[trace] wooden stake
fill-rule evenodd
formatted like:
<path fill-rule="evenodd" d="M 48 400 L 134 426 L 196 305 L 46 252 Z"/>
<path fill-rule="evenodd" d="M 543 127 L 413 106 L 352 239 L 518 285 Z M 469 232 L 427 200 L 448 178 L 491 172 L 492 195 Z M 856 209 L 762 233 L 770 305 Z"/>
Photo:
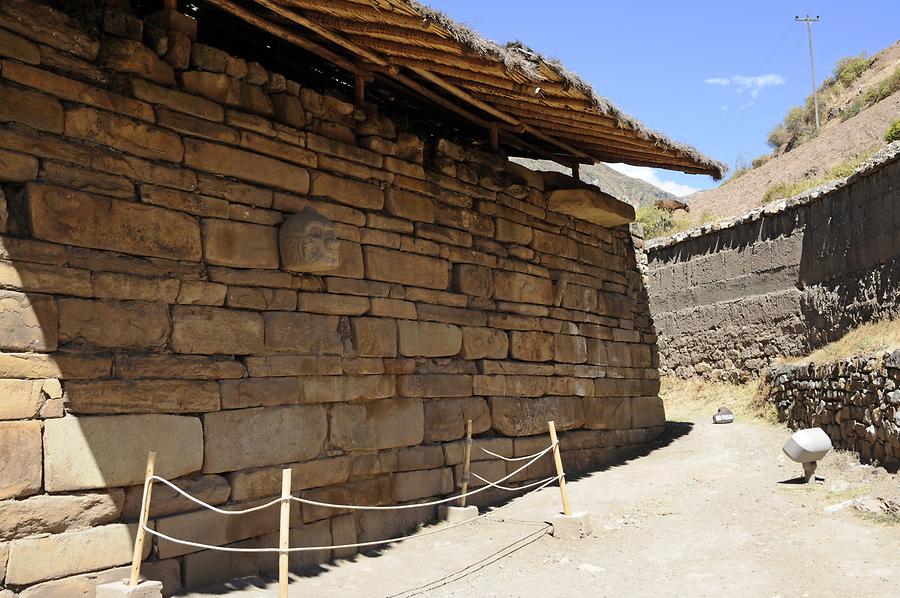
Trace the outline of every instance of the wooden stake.
<path fill-rule="evenodd" d="M 580 176 L 579 165 L 578 163 L 573 163 L 572 166 L 572 177 L 577 180 L 580 180 Z"/>
<path fill-rule="evenodd" d="M 363 108 L 365 103 L 365 78 L 356 73 L 354 81 L 354 90 L 355 108 Z"/>
<path fill-rule="evenodd" d="M 553 445 L 553 455 L 556 469 L 559 480 L 559 485 L 564 515 L 571 516 L 571 511 L 565 481 L 565 475 L 561 458 L 557 435 L 554 421 L 549 421 L 548 423 L 550 438 Z"/>
<path fill-rule="evenodd" d="M 490 124 L 490 148 L 492 152 L 498 152 L 499 148 L 499 127 L 497 121 L 492 121 Z"/>
<path fill-rule="evenodd" d="M 149 512 L 152 490 L 152 476 L 154 476 L 157 453 L 151 450 L 148 455 L 145 474 L 144 489 L 138 528 L 135 540 L 133 556 L 129 586 L 137 586 L 140 576 L 141 564 L 146 534 L 144 527 L 147 523 L 149 516 Z"/>
<path fill-rule="evenodd" d="M 468 419 L 466 425 L 466 439 L 461 491 L 460 504 L 461 508 L 466 506 L 466 494 L 468 489 L 472 443 L 472 420 Z"/>
<path fill-rule="evenodd" d="M 177 11 L 177 0 L 164 0 L 164 7 L 165 9 Z"/>
<path fill-rule="evenodd" d="M 289 552 L 287 552 L 289 547 L 291 492 L 291 468 L 284 468 L 282 478 L 282 501 L 280 507 L 279 574 L 279 598 L 288 598 L 288 584 Z"/>

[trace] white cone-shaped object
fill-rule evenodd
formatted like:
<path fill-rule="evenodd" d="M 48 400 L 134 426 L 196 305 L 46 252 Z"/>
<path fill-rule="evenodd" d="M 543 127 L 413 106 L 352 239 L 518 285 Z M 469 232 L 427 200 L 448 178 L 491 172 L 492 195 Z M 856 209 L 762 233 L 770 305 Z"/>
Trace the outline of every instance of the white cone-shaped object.
<path fill-rule="evenodd" d="M 820 428 L 811 428 L 800 430 L 793 434 L 783 447 L 783 452 L 792 460 L 799 463 L 806 463 L 815 462 L 823 458 L 832 448 L 832 444 L 828 435 Z"/>

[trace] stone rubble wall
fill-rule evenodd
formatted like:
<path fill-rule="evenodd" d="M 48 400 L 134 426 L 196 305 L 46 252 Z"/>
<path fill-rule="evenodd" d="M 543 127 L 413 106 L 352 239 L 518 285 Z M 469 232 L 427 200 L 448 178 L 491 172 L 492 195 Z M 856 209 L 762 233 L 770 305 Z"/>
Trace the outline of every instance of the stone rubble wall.
<path fill-rule="evenodd" d="M 755 377 L 780 356 L 803 356 L 863 323 L 900 314 L 900 177 L 900 142 L 887 146 L 849 178 L 792 199 L 774 203 L 732 221 L 714 224 L 647 244 L 651 309 L 659 339 L 661 373 L 685 378 L 697 375 L 740 382 Z"/>
<path fill-rule="evenodd" d="M 549 444 L 545 422 L 555 419 L 568 471 L 585 471 L 661 434 L 665 419 L 660 399 L 655 337 L 628 227 L 608 229 L 547 210 L 543 178 L 502 158 L 443 140 L 424 144 L 370 107 L 360 109 L 219 50 L 192 42 L 188 34 L 107 9 L 97 37 L 57 10 L 26 0 L 3 0 L 0 4 L 0 579 L 0 597 L 93 596 L 93 585 L 127 576 L 147 451 L 158 450 L 157 472 L 208 503 L 243 508 L 280 494 L 281 467 L 293 468 L 294 493 L 311 499 L 362 504 L 402 503 L 449 495 L 459 486 L 466 418 L 487 448 L 510 456 L 533 453 Z M 216 545 L 277 546 L 277 509 L 224 520 L 158 485 L 154 491 L 150 524 L 165 534 Z M 143 572 L 172 592 L 275 568 L 276 556 L 215 553 L 153 540 Z M 435 516 L 435 509 L 345 513 L 299 506 L 292 511 L 292 545 L 333 545 L 390 537 Z M 475 451 L 474 472 L 494 480 L 513 470 Z M 353 555 L 352 549 L 292 554 L 295 567 Z M 551 461 L 545 460 L 517 482 L 551 476 Z M 306 237 L 278 227 L 300 212 L 298 223 Z M 495 491 L 471 499 L 483 504 L 504 498 Z"/>
<path fill-rule="evenodd" d="M 897 471 L 900 466 L 900 351 L 875 355 L 857 356 L 827 364 L 810 363 L 775 366 L 765 372 L 767 397 L 777 408 L 779 419 L 794 429 L 822 427 L 830 437 L 835 448 L 856 451 L 864 462 L 876 462 L 891 471 Z"/>

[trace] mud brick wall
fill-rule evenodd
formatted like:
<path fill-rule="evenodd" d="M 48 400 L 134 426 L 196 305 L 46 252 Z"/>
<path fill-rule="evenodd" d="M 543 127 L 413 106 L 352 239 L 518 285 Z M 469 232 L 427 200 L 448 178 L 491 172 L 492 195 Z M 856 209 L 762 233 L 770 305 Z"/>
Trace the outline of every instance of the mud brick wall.
<path fill-rule="evenodd" d="M 876 355 L 858 356 L 828 364 L 801 364 L 773 367 L 765 372 L 768 385 L 768 399 L 776 406 L 780 419 L 794 429 L 814 427 L 822 427 L 828 434 L 836 448 L 857 451 L 864 462 L 876 462 L 895 472 L 900 464 L 900 351 Z"/>
<path fill-rule="evenodd" d="M 732 221 L 709 226 L 648 244 L 649 288 L 654 323 L 659 336 L 661 372 L 679 377 L 701 376 L 734 380 L 753 378 L 778 357 L 803 355 L 837 338 L 859 324 L 900 314 L 900 149 L 900 143 L 890 144 L 849 179 L 792 199 L 775 203 Z"/>
<path fill-rule="evenodd" d="M 281 467 L 293 468 L 294 492 L 313 499 L 362 504 L 402 503 L 451 494 L 460 482 L 465 420 L 470 418 L 483 445 L 507 455 L 527 455 L 547 445 L 546 422 L 553 418 L 562 432 L 563 459 L 571 472 L 587 470 L 662 432 L 654 331 L 628 228 L 607 229 L 547 210 L 543 178 L 500 157 L 442 140 L 423 141 L 398 129 L 371 105 L 362 110 L 244 60 L 121 12 L 106 11 L 97 37 L 55 9 L 23 0 L 0 3 L 0 556 L 0 582 L 23 598 L 91 595 L 94 583 L 122 578 L 130 558 L 146 454 L 158 450 L 158 472 L 208 503 L 244 508 L 279 494 Z M 150 523 L 165 534 L 216 545 L 277 546 L 277 511 L 224 520 L 156 486 Z M 144 573 L 165 583 L 166 592 L 274 569 L 276 557 L 214 553 L 153 540 Z M 307 507 L 292 512 L 294 546 L 343 544 L 389 537 L 436 515 L 433 507 L 401 512 L 338 513 Z M 507 474 L 506 464 L 476 452 L 474 471 L 492 480 Z M 295 567 L 351 555 L 351 550 L 292 554 Z M 548 476 L 552 464 L 547 460 L 521 480 Z M 489 491 L 474 498 L 479 504 L 504 498 Z"/>

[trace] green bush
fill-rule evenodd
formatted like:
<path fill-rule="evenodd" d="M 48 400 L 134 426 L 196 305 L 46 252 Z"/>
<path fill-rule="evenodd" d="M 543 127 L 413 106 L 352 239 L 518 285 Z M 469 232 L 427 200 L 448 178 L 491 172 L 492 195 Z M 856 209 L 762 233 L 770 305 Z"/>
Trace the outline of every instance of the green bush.
<path fill-rule="evenodd" d="M 841 112 L 841 119 L 845 121 L 858 113 L 862 110 L 888 97 L 900 89 L 900 67 L 897 67 L 890 75 L 864 93 Z"/>
<path fill-rule="evenodd" d="M 846 178 L 854 172 L 873 154 L 875 150 L 868 150 L 857 156 L 831 167 L 823 177 L 812 179 L 802 179 L 797 181 L 777 183 L 769 187 L 762 197 L 760 205 L 764 205 L 772 201 L 789 198 L 808 190 L 831 181 Z"/>
<path fill-rule="evenodd" d="M 760 167 L 766 163 L 772 158 L 771 154 L 764 154 L 752 160 L 752 168 L 755 169 Z"/>
<path fill-rule="evenodd" d="M 636 213 L 636 221 L 643 226 L 645 239 L 649 239 L 664 236 L 674 229 L 674 221 L 673 216 L 669 211 L 658 208 L 652 205 L 647 205 L 639 208 Z"/>
<path fill-rule="evenodd" d="M 872 63 L 872 59 L 866 57 L 866 53 L 862 51 L 859 55 L 844 57 L 838 60 L 833 69 L 833 74 L 834 80 L 839 82 L 847 87 L 860 77 L 865 71 L 869 69 Z"/>
<path fill-rule="evenodd" d="M 888 143 L 896 141 L 900 141 L 900 119 L 891 122 L 885 133 L 884 138 Z"/>
<path fill-rule="evenodd" d="M 767 144 L 773 149 L 777 149 L 790 141 L 791 136 L 783 124 L 779 123 L 769 133 L 767 139 Z"/>

